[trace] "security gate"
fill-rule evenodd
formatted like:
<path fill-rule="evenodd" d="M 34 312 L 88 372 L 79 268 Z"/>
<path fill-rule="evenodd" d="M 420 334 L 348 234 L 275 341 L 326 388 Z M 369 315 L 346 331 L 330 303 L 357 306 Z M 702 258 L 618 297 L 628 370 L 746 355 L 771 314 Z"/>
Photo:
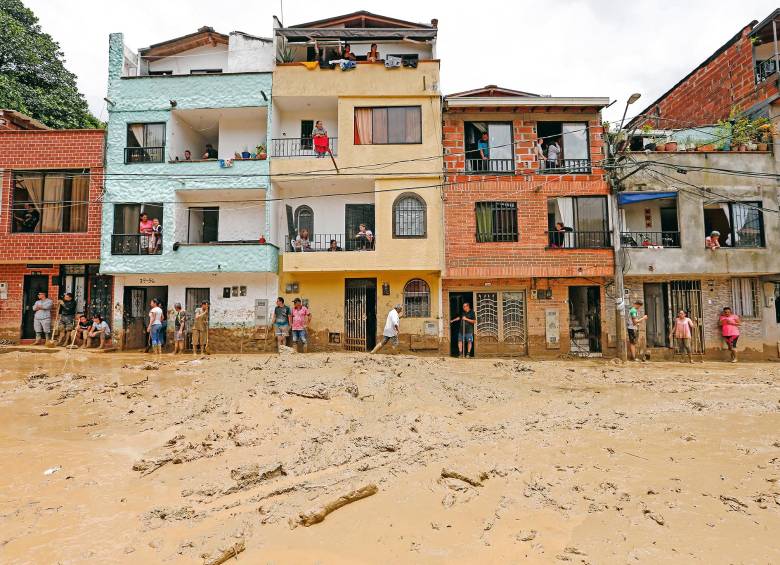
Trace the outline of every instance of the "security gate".
<path fill-rule="evenodd" d="M 475 338 L 480 345 L 482 353 L 512 353 L 523 354 L 527 353 L 526 303 L 524 291 L 509 291 L 505 292 L 476 292 L 476 314 L 477 320 Z"/>
<path fill-rule="evenodd" d="M 695 324 L 695 328 L 692 332 L 691 347 L 693 354 L 704 354 L 704 336 L 702 308 L 702 294 L 700 281 L 688 280 L 684 281 L 670 281 L 668 284 L 668 302 L 670 306 L 668 313 L 669 327 L 679 311 L 684 310 Z"/>
<path fill-rule="evenodd" d="M 344 311 L 345 327 L 344 331 L 345 335 L 343 342 L 344 349 L 352 351 L 365 351 L 373 349 L 376 343 L 377 318 L 376 307 L 376 279 L 346 279 L 345 284 L 345 302 Z"/>

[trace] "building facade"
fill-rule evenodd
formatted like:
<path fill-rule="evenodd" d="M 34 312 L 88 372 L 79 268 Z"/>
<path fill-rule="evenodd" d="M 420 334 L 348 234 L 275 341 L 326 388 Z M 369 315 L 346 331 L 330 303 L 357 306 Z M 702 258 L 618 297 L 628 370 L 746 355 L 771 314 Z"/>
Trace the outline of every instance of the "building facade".
<path fill-rule="evenodd" d="M 45 291 L 54 302 L 66 292 L 73 292 L 80 313 L 107 316 L 111 310 L 111 278 L 99 275 L 101 219 L 101 202 L 103 187 L 104 130 L 52 130 L 33 119 L 14 111 L 0 109 L 0 339 L 14 343 L 34 338 L 32 307 L 39 291 Z"/>
<path fill-rule="evenodd" d="M 443 298 L 445 322 L 445 347 L 456 355 L 459 324 L 448 323 L 460 314 L 464 302 L 470 303 L 476 313 L 474 353 L 526 355 L 548 357 L 569 354 L 588 356 L 605 354 L 614 341 L 614 326 L 608 282 L 612 279 L 614 268 L 608 200 L 609 191 L 603 168 L 605 149 L 600 111 L 609 101 L 605 98 L 566 98 L 544 97 L 493 85 L 444 97 L 444 141 L 446 177 L 444 192 L 444 211 L 446 268 L 443 277 Z M 548 160 L 553 144 L 559 149 L 557 156 Z M 538 139 L 544 159 L 539 157 Z"/>
<path fill-rule="evenodd" d="M 296 296 L 308 304 L 313 316 L 309 335 L 314 349 L 370 350 L 382 332 L 388 311 L 399 302 L 405 306 L 400 339 L 402 350 L 437 349 L 441 330 L 440 277 L 443 261 L 442 215 L 441 104 L 439 89 L 439 63 L 435 53 L 436 23 L 420 24 L 363 12 L 287 27 L 275 21 L 275 47 L 282 59 L 275 66 L 270 148 L 273 192 L 276 198 L 272 232 L 281 251 L 279 291 L 289 304 Z M 312 136 L 318 121 L 327 132 L 327 138 Z M 355 60 L 345 53 L 348 43 Z"/>
<path fill-rule="evenodd" d="M 177 301 L 191 314 L 203 300 L 211 303 L 210 347 L 212 351 L 247 350 L 258 344 L 258 329 L 266 326 L 269 300 L 276 296 L 278 249 L 268 242 L 271 210 L 266 202 L 270 195 L 269 160 L 265 158 L 272 82 L 273 41 L 237 32 L 225 35 L 203 27 L 196 32 L 133 52 L 124 45 L 122 34 L 111 34 L 109 50 L 108 120 L 105 191 L 100 271 L 116 276 L 113 322 L 121 346 L 130 349 L 146 346 L 145 328 L 150 299 L 158 297 L 169 312 Z M 141 218 L 159 225 L 159 233 L 151 233 L 139 222 Z"/>

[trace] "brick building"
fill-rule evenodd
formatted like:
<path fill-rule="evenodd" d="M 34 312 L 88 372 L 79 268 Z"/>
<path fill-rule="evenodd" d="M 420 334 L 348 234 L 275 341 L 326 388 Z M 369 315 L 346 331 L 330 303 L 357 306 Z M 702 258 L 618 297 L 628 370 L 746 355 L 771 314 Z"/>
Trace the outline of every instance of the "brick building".
<path fill-rule="evenodd" d="M 475 306 L 477 316 L 475 350 L 478 354 L 527 354 L 544 357 L 570 353 L 589 355 L 605 353 L 615 324 L 608 325 L 611 300 L 606 283 L 613 277 L 614 263 L 611 246 L 608 188 L 602 167 L 605 152 L 600 111 L 608 102 L 608 98 L 567 98 L 543 97 L 523 92 L 490 86 L 445 97 L 443 136 L 446 181 L 444 191 L 445 257 L 446 267 L 443 279 L 443 299 L 451 353 L 457 353 L 458 324 L 449 324 L 466 301 Z M 560 150 L 557 159 L 539 159 L 535 145 L 539 138 L 546 158 L 554 141 Z"/>
<path fill-rule="evenodd" d="M 38 291 L 45 290 L 53 300 L 68 291 L 74 293 L 81 312 L 109 314 L 111 300 L 111 278 L 98 275 L 100 244 L 104 130 L 51 130 L 39 122 L 14 111 L 0 109 L 0 338 L 14 342 L 34 337 L 31 306 Z"/>

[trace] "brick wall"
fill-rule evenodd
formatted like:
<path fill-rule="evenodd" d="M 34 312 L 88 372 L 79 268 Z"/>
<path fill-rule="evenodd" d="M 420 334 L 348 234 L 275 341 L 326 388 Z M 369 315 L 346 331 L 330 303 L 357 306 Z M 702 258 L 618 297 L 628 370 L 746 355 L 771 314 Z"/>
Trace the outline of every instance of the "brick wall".
<path fill-rule="evenodd" d="M 607 196 L 609 192 L 600 164 L 603 158 L 603 129 L 598 119 L 590 119 L 589 124 L 591 158 L 594 166 L 590 175 L 537 175 L 539 164 L 532 154 L 537 122 L 512 114 L 481 114 L 477 117 L 448 113 L 444 120 L 445 167 L 447 172 L 447 183 L 444 189 L 444 203 L 446 278 L 513 277 L 585 277 L 612 276 L 614 268 L 612 249 L 548 249 L 548 198 L 562 196 Z M 463 173 L 465 166 L 464 121 L 475 120 L 513 121 L 516 175 L 472 175 Z M 519 242 L 477 243 L 475 203 L 479 201 L 516 201 L 518 206 Z M 584 121 L 580 113 L 567 117 L 572 121 Z"/>
<path fill-rule="evenodd" d="M 694 71 L 660 99 L 655 102 L 643 112 L 645 120 L 639 121 L 639 126 L 646 122 L 655 127 L 669 129 L 697 125 L 713 124 L 728 117 L 732 107 L 736 105 L 744 110 L 778 93 L 777 81 L 769 81 L 756 85 L 754 75 L 753 46 L 748 36 L 753 26 L 747 26 L 719 51 L 714 53 L 710 60 Z"/>
<path fill-rule="evenodd" d="M 2 173 L 0 180 L 2 190 L 0 206 L 0 263 L 21 262 L 40 262 L 53 263 L 94 261 L 99 259 L 100 251 L 101 214 L 103 187 L 104 130 L 21 130 L 17 131 L 0 131 L 0 169 Z M 90 179 L 88 215 L 88 231 L 84 233 L 58 233 L 46 234 L 12 233 L 11 212 L 13 192 L 13 170 L 43 170 L 47 169 L 89 169 Z"/>
<path fill-rule="evenodd" d="M 0 299 L 0 339 L 16 342 L 19 338 L 22 316 L 24 275 L 31 274 L 32 270 L 21 264 L 0 264 L 0 282 L 5 282 L 8 286 L 7 300 Z M 52 276 L 58 275 L 60 271 L 59 266 L 54 266 L 50 268 L 35 268 L 35 272 L 48 277 L 49 283 L 48 289 L 49 297 L 56 301 L 60 287 L 51 284 Z"/>

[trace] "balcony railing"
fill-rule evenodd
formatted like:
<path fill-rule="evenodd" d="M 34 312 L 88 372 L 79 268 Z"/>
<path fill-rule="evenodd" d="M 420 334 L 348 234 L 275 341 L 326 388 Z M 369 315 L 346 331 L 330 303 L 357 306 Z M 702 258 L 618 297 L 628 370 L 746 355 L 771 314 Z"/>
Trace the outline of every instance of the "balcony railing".
<path fill-rule="evenodd" d="M 680 247 L 680 231 L 663 231 L 661 232 L 621 232 L 621 245 L 625 247 Z"/>
<path fill-rule="evenodd" d="M 561 232 L 553 230 L 548 232 L 548 247 L 558 249 L 588 249 L 607 248 L 611 247 L 611 239 L 610 232 L 606 231 L 567 231 Z"/>
<path fill-rule="evenodd" d="M 351 234 L 347 236 L 344 234 L 317 234 L 310 236 L 308 240 L 301 240 L 287 236 L 285 239 L 285 252 L 302 252 L 357 251 L 371 251 L 375 249 L 375 239 L 370 239 L 363 237 L 357 237 Z"/>
<path fill-rule="evenodd" d="M 777 71 L 777 66 L 774 58 L 770 58 L 762 61 L 756 61 L 755 66 L 755 79 L 757 85 L 765 81 L 773 74 Z"/>
<path fill-rule="evenodd" d="M 315 157 L 319 155 L 327 156 L 327 153 L 319 153 L 316 149 L 313 138 L 282 138 L 280 139 L 271 139 L 272 157 Z M 337 155 L 338 139 L 337 137 L 328 138 L 328 149 L 334 156 Z"/>
<path fill-rule="evenodd" d="M 514 163 L 513 159 L 466 159 L 466 172 L 481 173 L 514 173 Z"/>
<path fill-rule="evenodd" d="M 165 147 L 127 147 L 125 150 L 125 164 L 138 163 L 163 163 L 164 161 Z"/>
<path fill-rule="evenodd" d="M 554 162 L 549 160 L 540 162 L 540 168 L 537 170 L 538 174 L 591 174 L 591 163 L 590 159 L 560 159 Z"/>
<path fill-rule="evenodd" d="M 138 234 L 112 234 L 111 251 L 112 255 L 157 255 L 161 254 L 162 244 L 162 236 Z"/>

